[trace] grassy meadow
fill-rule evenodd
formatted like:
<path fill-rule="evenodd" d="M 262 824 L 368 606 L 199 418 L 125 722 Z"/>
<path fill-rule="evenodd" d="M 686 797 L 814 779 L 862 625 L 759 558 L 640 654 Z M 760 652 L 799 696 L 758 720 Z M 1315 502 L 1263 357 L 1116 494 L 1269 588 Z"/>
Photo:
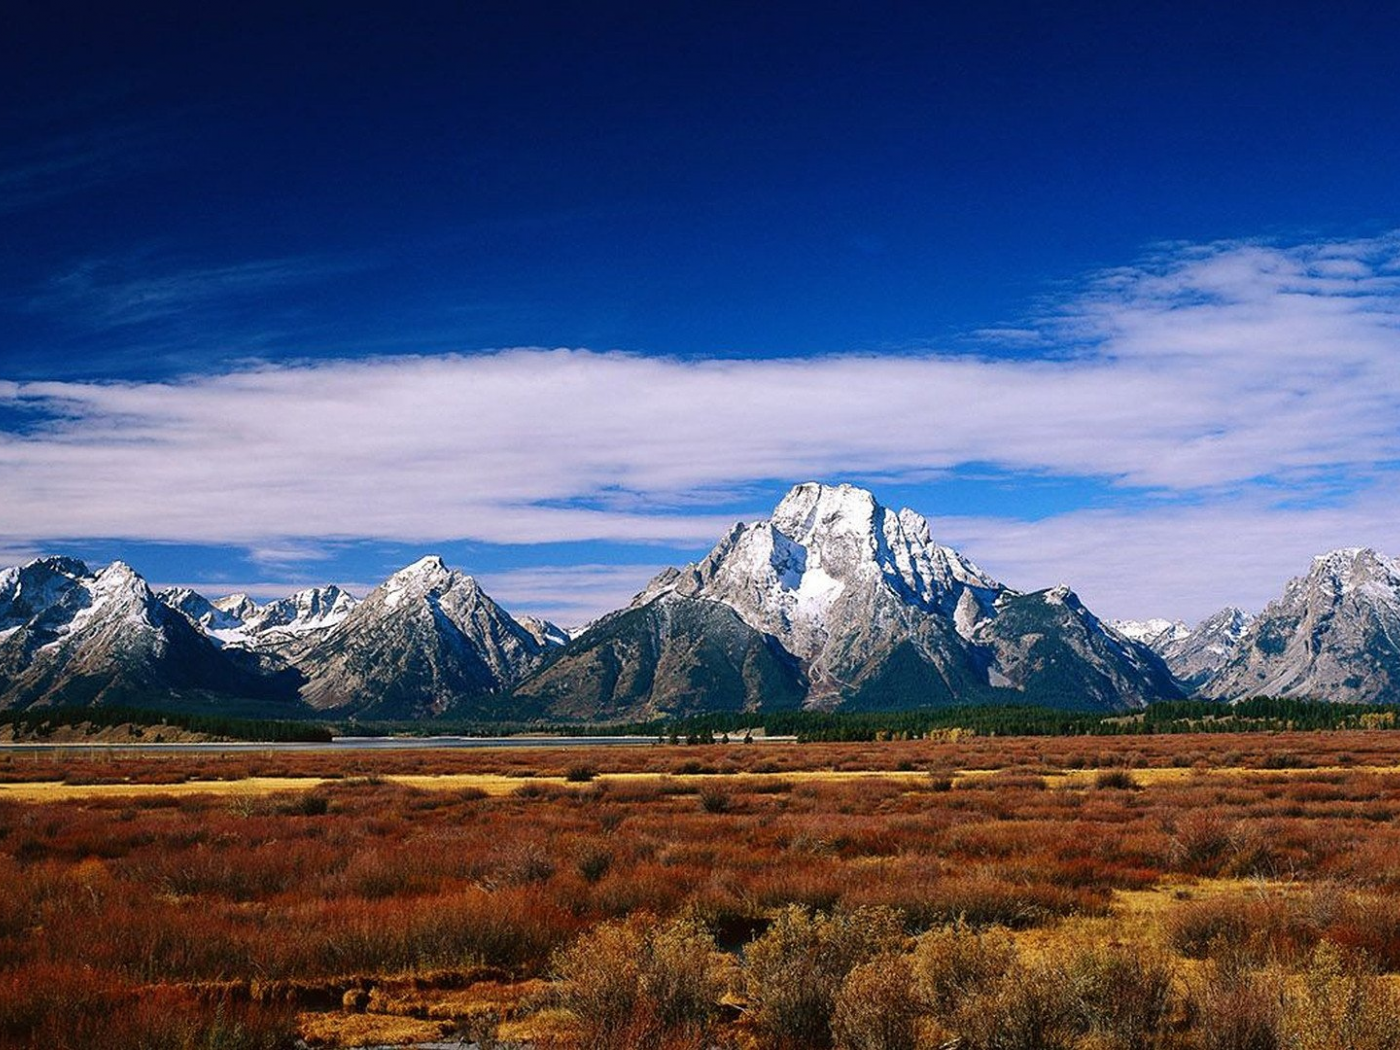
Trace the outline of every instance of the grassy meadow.
<path fill-rule="evenodd" d="M 399 1044 L 447 1038 L 539 1047 L 965 1048 L 969 1050 L 1383 1048 L 1400 1042 L 1400 738 L 1385 731 L 1110 737 L 1019 737 L 865 743 L 662 745 L 631 748 L 161 754 L 115 751 L 0 754 L 0 1047 L 262 1048 Z"/>

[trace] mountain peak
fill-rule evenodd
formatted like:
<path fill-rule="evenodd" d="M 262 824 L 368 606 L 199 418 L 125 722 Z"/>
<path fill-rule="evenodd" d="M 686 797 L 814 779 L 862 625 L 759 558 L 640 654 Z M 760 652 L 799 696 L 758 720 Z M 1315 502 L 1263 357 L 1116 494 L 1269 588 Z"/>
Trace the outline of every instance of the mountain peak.
<path fill-rule="evenodd" d="M 433 554 L 423 557 L 393 574 L 393 578 L 428 577 L 448 574 L 449 570 L 440 555 Z"/>
<path fill-rule="evenodd" d="M 21 571 L 40 569 L 56 574 L 74 577 L 85 577 L 91 575 L 89 568 L 85 563 L 78 559 L 65 556 L 44 556 L 30 561 L 19 567 Z"/>
<path fill-rule="evenodd" d="M 1168 643 L 1188 636 L 1192 630 L 1184 621 L 1161 618 L 1150 618 L 1145 620 L 1113 620 L 1109 625 L 1121 635 L 1133 641 L 1141 643 L 1155 650 Z"/>
<path fill-rule="evenodd" d="M 1394 695 L 1400 680 L 1400 562 L 1366 547 L 1347 547 L 1314 557 L 1307 573 L 1288 582 L 1281 597 L 1273 601 L 1244 629 L 1236 654 L 1204 687 L 1207 695 L 1229 698 L 1253 695 L 1308 696 L 1356 702 L 1375 702 Z"/>
<path fill-rule="evenodd" d="M 830 486 L 813 481 L 794 486 L 777 505 L 771 519 L 772 525 L 793 539 L 822 532 L 874 532 L 877 513 L 882 509 L 871 492 L 848 484 Z"/>
<path fill-rule="evenodd" d="M 770 520 L 734 526 L 704 560 L 682 570 L 662 573 L 636 598 L 635 609 L 668 594 L 726 604 L 749 626 L 768 635 L 811 668 L 814 691 L 825 703 L 834 690 L 858 691 L 855 680 L 906 642 L 952 678 L 980 674 L 965 648 L 972 643 L 955 632 L 970 633 L 984 617 L 995 614 L 994 602 L 1004 588 L 955 551 L 932 542 L 928 521 L 912 510 L 893 511 L 882 506 L 870 491 L 848 484 L 832 485 L 810 482 L 794 486 L 777 505 Z"/>
<path fill-rule="evenodd" d="M 1344 588 L 1366 582 L 1379 576 L 1400 579 L 1400 562 L 1380 554 L 1376 550 L 1366 547 L 1349 547 L 1334 550 L 1314 557 L 1309 576 L 1315 578 L 1323 577 L 1335 580 Z"/>
<path fill-rule="evenodd" d="M 113 598 L 143 606 L 155 602 L 155 598 L 144 579 L 127 563 L 117 559 L 97 573 L 91 585 L 94 595 L 103 598 Z"/>

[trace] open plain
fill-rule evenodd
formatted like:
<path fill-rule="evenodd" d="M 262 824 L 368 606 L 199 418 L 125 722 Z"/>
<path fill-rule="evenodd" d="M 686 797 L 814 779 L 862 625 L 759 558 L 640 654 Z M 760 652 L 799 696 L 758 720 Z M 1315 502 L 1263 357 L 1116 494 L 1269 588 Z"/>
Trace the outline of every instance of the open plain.
<path fill-rule="evenodd" d="M 1368 732 L 1033 738 L 578 749 L 407 750 L 354 753 L 8 753 L 0 762 L 0 1046 L 202 1048 L 396 1044 L 446 1039 L 552 1046 L 1096 1047 L 1389 1046 L 1400 1028 L 1394 976 L 1400 964 L 1400 735 Z"/>

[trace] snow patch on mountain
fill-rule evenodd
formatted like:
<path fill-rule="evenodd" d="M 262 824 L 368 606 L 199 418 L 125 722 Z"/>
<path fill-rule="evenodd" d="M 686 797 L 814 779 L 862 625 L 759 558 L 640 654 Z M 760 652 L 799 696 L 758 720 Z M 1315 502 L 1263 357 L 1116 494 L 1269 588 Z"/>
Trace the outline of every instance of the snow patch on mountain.
<path fill-rule="evenodd" d="M 290 596 L 259 605 L 244 594 L 233 594 L 211 601 L 189 588 L 173 588 L 162 591 L 156 596 L 168 606 L 181 613 L 218 645 L 275 654 L 294 659 L 307 644 L 329 634 L 348 616 L 358 602 L 352 595 L 335 585 L 303 589 Z"/>
<path fill-rule="evenodd" d="M 755 628 L 777 637 L 791 652 L 815 661 L 831 638 L 845 633 L 854 617 L 868 614 L 875 599 L 953 617 L 965 595 L 986 615 L 1004 587 L 952 549 L 932 543 L 927 520 L 911 510 L 893 512 L 879 505 L 871 493 L 853 486 L 809 483 L 795 486 L 776 507 L 769 521 L 736 525 L 701 563 L 659 575 L 633 604 L 643 604 L 666 592 L 723 601 Z M 978 616 L 964 604 L 963 622 L 973 622 Z"/>
<path fill-rule="evenodd" d="M 1161 618 L 1152 618 L 1145 620 L 1114 620 L 1109 622 L 1109 626 L 1128 639 L 1147 645 L 1155 649 L 1160 645 L 1184 638 L 1191 633 L 1191 629 L 1184 621 Z"/>

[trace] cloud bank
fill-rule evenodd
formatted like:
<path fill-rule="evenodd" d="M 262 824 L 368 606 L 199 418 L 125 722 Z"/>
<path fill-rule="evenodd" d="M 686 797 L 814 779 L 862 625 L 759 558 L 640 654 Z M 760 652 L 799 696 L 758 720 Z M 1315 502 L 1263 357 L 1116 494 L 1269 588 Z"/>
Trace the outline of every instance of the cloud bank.
<path fill-rule="evenodd" d="M 1013 327 L 1016 355 L 989 333 L 986 355 L 879 354 L 772 360 L 697 360 L 578 350 L 515 349 L 492 353 L 275 364 L 164 383 L 0 382 L 0 417 L 21 421 L 0 432 L 0 546 L 87 537 L 239 544 L 257 550 L 328 539 L 473 540 L 510 544 L 589 539 L 706 544 L 726 528 L 731 516 L 707 513 L 695 494 L 732 502 L 760 487 L 812 478 L 918 479 L 974 463 L 1027 475 L 1096 479 L 1125 494 L 1122 509 L 1077 512 L 1047 521 L 961 518 L 953 507 L 916 508 L 947 519 L 951 536 L 1013 584 L 1071 578 L 1088 597 L 1126 605 L 1127 584 L 1084 585 L 1090 556 L 1160 544 L 1166 569 L 1145 589 L 1197 593 L 1218 568 L 1189 564 L 1202 542 L 1256 562 L 1287 521 L 1288 555 L 1354 524 L 1358 542 L 1396 543 L 1395 464 L 1400 463 L 1400 235 L 1285 246 L 1243 243 L 1167 247 L 1137 265 L 1094 275 L 1078 294 Z"/>

